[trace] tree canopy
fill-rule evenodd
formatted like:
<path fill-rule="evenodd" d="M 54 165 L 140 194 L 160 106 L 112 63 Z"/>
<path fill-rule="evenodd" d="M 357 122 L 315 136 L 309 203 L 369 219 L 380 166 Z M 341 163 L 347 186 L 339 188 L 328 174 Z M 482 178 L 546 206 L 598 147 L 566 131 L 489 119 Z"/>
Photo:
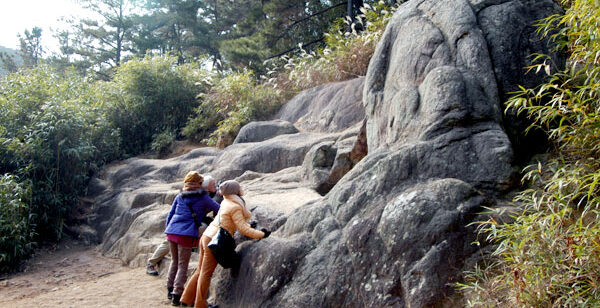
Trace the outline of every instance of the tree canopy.
<path fill-rule="evenodd" d="M 180 64 L 206 58 L 211 66 L 220 70 L 249 68 L 258 73 L 265 73 L 264 61 L 270 58 L 298 51 L 300 46 L 307 51 L 323 46 L 324 35 L 336 19 L 358 14 L 360 6 L 379 1 L 347 0 L 191 0 L 78 0 L 79 4 L 93 13 L 92 17 L 70 19 L 70 28 L 60 30 L 54 33 L 60 44 L 59 52 L 46 59 L 57 67 L 75 66 L 81 72 L 92 70 L 98 73 L 101 78 L 107 80 L 123 62 L 135 57 L 141 58 L 147 54 L 156 55 L 174 54 Z M 35 27 L 19 36 L 21 42 L 20 53 L 24 66 L 31 67 L 41 59 L 44 51 L 41 44 L 41 29 Z M 15 71 L 19 64 L 5 54 L 1 58 L 5 69 Z"/>

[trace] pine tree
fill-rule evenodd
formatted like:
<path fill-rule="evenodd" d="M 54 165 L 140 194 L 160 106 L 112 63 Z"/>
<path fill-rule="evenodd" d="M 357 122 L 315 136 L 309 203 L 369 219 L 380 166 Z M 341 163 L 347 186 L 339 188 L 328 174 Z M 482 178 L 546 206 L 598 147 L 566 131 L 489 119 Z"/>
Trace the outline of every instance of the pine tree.
<path fill-rule="evenodd" d="M 113 67 L 120 65 L 124 58 L 131 50 L 132 32 L 134 29 L 134 16 L 131 12 L 133 5 L 132 1 L 122 0 L 79 0 L 83 7 L 97 13 L 98 19 L 85 18 L 80 20 L 75 26 L 74 37 L 72 44 L 74 52 L 88 62 L 89 67 L 94 67 L 97 71 L 102 72 Z"/>

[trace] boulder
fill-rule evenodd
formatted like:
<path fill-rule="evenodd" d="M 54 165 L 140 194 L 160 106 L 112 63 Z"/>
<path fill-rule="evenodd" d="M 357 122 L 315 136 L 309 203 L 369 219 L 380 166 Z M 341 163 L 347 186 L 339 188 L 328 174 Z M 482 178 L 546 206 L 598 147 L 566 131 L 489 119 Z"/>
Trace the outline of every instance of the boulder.
<path fill-rule="evenodd" d="M 277 115 L 276 118 L 294 123 L 295 126 L 302 131 L 313 132 L 338 132 L 343 131 L 361 122 L 364 118 L 364 109 L 362 106 L 362 90 L 364 82 L 364 77 L 360 77 L 352 80 L 328 84 L 309 89 L 298 94 L 283 106 Z"/>
<path fill-rule="evenodd" d="M 335 140 L 338 134 L 302 133 L 281 135 L 261 142 L 253 143 L 240 143 L 234 144 L 224 149 L 222 153 L 216 157 L 212 167 L 214 171 L 214 176 L 219 179 L 232 179 L 241 175 L 248 170 L 261 173 L 272 173 L 289 167 L 298 166 L 302 164 L 304 157 L 313 145 L 328 140 Z"/>
<path fill-rule="evenodd" d="M 337 149 L 334 147 L 335 143 L 334 141 L 328 141 L 316 145 L 311 148 L 306 155 L 302 165 L 303 171 L 302 178 L 309 182 L 310 187 L 321 194 L 329 190 L 327 182 L 336 156 Z"/>
<path fill-rule="evenodd" d="M 252 122 L 248 124 L 241 128 L 237 136 L 233 142 L 234 144 L 237 143 L 258 142 L 266 140 L 282 134 L 291 134 L 298 133 L 298 130 L 290 122 L 281 120 L 273 120 L 271 121 L 266 121 Z"/>
<path fill-rule="evenodd" d="M 172 201 L 182 186 L 182 179 L 188 171 L 195 170 L 203 174 L 208 173 L 214 157 L 221 151 L 211 148 L 198 148 L 184 155 L 165 160 L 133 158 L 108 166 L 99 177 L 92 180 L 89 198 L 93 200 L 88 211 L 92 214 L 88 217 L 87 222 L 96 232 L 96 240 L 102 242 L 101 248 L 104 253 L 117 256 L 130 263 L 138 254 L 143 253 L 147 247 L 143 246 L 149 242 L 154 243 L 155 231 L 164 229 L 163 211 L 169 211 Z M 142 232 L 144 237 L 138 238 L 139 242 L 129 234 L 133 232 L 132 225 L 137 226 L 135 232 Z M 136 221 L 142 216 L 145 223 L 138 225 Z M 125 251 L 124 248 L 133 249 Z"/>
<path fill-rule="evenodd" d="M 271 211 L 283 213 L 284 216 L 276 218 L 280 221 L 269 224 L 270 219 L 266 218 L 262 220 L 262 209 L 252 213 L 259 215 L 258 220 L 267 223 L 268 227 L 273 229 L 278 228 L 283 221 L 292 211 L 309 203 L 322 198 L 318 193 L 306 186 L 301 177 L 302 166 L 286 168 L 274 173 L 258 173 L 250 171 L 246 172 L 241 176 L 236 178 L 241 184 L 245 192 L 244 197 L 249 203 L 251 207 L 256 205 L 263 209 L 267 209 Z"/>
<path fill-rule="evenodd" d="M 205 174 L 213 172 L 211 161 L 223 152 L 215 149 L 202 148 L 194 150 L 184 155 L 166 160 L 154 159 L 131 159 L 112 165 L 91 182 L 88 196 L 82 199 L 78 208 L 87 224 L 79 224 L 67 227 L 68 231 L 90 242 L 100 242 L 100 250 L 106 255 L 116 257 L 129 266 L 143 266 L 154 250 L 164 239 L 165 219 L 173 200 L 182 187 L 182 179 L 189 170 L 197 170 Z M 246 192 L 244 197 L 259 226 L 275 231 L 284 224 L 290 212 L 308 202 L 322 198 L 316 192 L 304 186 L 300 176 L 300 166 L 294 166 L 271 173 L 248 171 L 237 178 Z M 169 258 L 161 264 L 161 276 L 168 267 Z M 237 235 L 239 243 L 249 239 Z M 332 135 L 325 138 L 335 139 L 337 135 Z M 195 267 L 195 262 L 191 262 L 189 268 Z M 320 137 L 310 142 L 319 142 Z M 195 255 L 192 260 L 198 260 Z"/>
<path fill-rule="evenodd" d="M 267 239 L 243 248 L 253 253 L 244 254 L 244 266 L 237 276 L 221 275 L 215 287 L 221 307 L 432 307 L 455 306 L 454 283 L 460 280 L 465 261 L 475 255 L 477 248 L 471 245 L 476 234 L 470 225 L 484 208 L 495 204 L 495 200 L 514 186 L 513 150 L 507 134 L 503 131 L 502 99 L 497 79 L 494 56 L 487 47 L 491 44 L 482 27 L 482 14 L 494 6 L 528 7 L 519 14 L 507 14 L 501 18 L 505 24 L 532 24 L 534 19 L 557 12 L 557 7 L 550 1 L 511 1 L 421 0 L 404 3 L 392 17 L 372 58 L 364 84 L 363 101 L 366 117 L 364 143 L 358 147 L 369 153 L 343 176 L 325 197 L 298 208 L 288 216 L 285 223 Z M 335 144 L 325 143 L 313 148 L 307 158 L 315 169 L 328 164 Z M 294 264 L 283 274 L 279 266 L 262 260 L 285 260 L 286 264 Z M 507 51 L 506 58 L 523 56 L 516 49 Z M 270 246 L 274 242 L 287 244 L 279 251 Z M 252 292 L 241 293 L 236 287 L 252 287 Z M 546 51 L 544 44 L 538 44 L 538 52 Z M 293 256 L 288 247 L 294 247 Z"/>
<path fill-rule="evenodd" d="M 551 1 L 477 1 L 473 0 L 482 31 L 485 35 L 498 83 L 500 98 L 504 101 L 512 96 L 511 92 L 519 90 L 518 85 L 530 88 L 540 84 L 548 77 L 543 70 L 538 73 L 534 71 L 527 72 L 527 67 L 533 64 L 530 55 L 541 52 L 550 55 L 550 68 L 552 73 L 563 70 L 565 61 L 565 53 L 553 49 L 548 40 L 541 40 L 535 25 L 550 12 L 560 12 L 560 7 Z M 531 123 L 524 114 L 518 115 L 515 110 L 509 110 L 505 113 L 503 124 L 513 146 L 517 163 L 524 164 L 528 163 L 533 155 L 544 152 L 548 146 L 546 134 L 542 130 L 533 129 L 527 134 L 522 134 Z"/>

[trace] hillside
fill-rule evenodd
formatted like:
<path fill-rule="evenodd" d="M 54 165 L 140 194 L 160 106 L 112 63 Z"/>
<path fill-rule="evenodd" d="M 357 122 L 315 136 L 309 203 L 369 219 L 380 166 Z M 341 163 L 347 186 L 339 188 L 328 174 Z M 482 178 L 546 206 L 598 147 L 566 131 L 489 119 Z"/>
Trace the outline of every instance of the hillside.
<path fill-rule="evenodd" d="M 285 106 L 274 122 L 252 123 L 243 128 L 239 135 L 263 137 L 238 142 L 222 150 L 200 149 L 168 162 L 134 159 L 108 170 L 93 183 L 90 211 L 98 215 L 89 222 L 105 253 L 133 266 L 141 266 L 161 237 L 162 223 L 168 204 L 180 186 L 178 179 L 191 168 L 225 179 L 237 178 L 254 196 L 270 194 L 271 198 L 255 202 L 252 207 L 259 224 L 275 231 L 269 239 L 258 241 L 244 241 L 237 246 L 242 256 L 242 272 L 233 278 L 228 270 L 218 269 L 212 281 L 219 307 L 405 307 L 455 306 L 459 301 L 453 285 L 481 254 L 472 244 L 475 239 L 474 223 L 485 207 L 503 207 L 510 191 L 519 185 L 513 164 L 517 160 L 506 128 L 516 124 L 503 116 L 500 104 L 507 91 L 519 85 L 540 83 L 540 75 L 522 75 L 528 56 L 521 49 L 549 53 L 544 44 L 538 44 L 533 26 L 536 20 L 560 10 L 553 2 L 482 1 L 473 6 L 465 1 L 408 1 L 396 11 L 375 51 L 365 78 L 321 86 L 301 92 Z M 287 192 L 298 192 L 303 186 L 315 189 L 325 196 L 283 203 L 287 210 L 275 198 Z M 298 133 L 280 132 L 281 120 L 287 120 L 298 129 Z"/>
<path fill-rule="evenodd" d="M 254 220 L 274 233 L 268 238 L 254 241 L 236 234 L 242 265 L 238 274 L 219 267 L 212 278 L 211 293 L 219 307 L 329 307 L 333 308 L 392 307 L 459 307 L 467 305 L 455 287 L 482 257 L 482 247 L 473 244 L 477 238 L 476 222 L 489 218 L 483 211 L 505 208 L 521 184 L 519 170 L 539 149 L 534 139 L 522 134 L 525 126 L 515 114 L 505 114 L 503 103 L 521 84 L 532 88 L 546 80 L 544 72 L 524 74 L 532 53 L 548 54 L 549 61 L 563 67 L 565 59 L 535 32 L 536 21 L 562 11 L 553 0 L 415 0 L 404 3 L 394 12 L 371 58 L 365 76 L 309 88 L 292 97 L 271 119 L 240 125 L 238 135 L 218 148 L 205 146 L 168 159 L 137 157 L 111 163 L 95 174 L 75 210 L 78 221 L 69 231 L 87 243 L 98 243 L 97 251 L 139 271 L 119 268 L 114 275 L 78 284 L 74 300 L 114 289 L 94 287 L 94 282 L 124 284 L 129 275 L 132 282 L 143 284 L 142 268 L 155 247 L 164 240 L 164 221 L 172 201 L 182 187 L 181 178 L 191 169 L 221 180 L 235 179 L 241 183 Z M 33 302 L 37 303 L 57 296 L 43 294 Z M 163 280 L 168 259 L 159 271 Z M 90 306 L 104 306 L 101 302 L 85 302 Z M 193 254 L 190 270 L 194 267 L 198 256 Z M 25 298 L 10 303 L 29 304 Z M 147 286 L 156 292 L 155 280 Z M 131 113 L 120 118 L 135 120 Z M 157 100 L 156 109 L 166 105 Z M 131 61 L 133 69 L 142 64 Z M 146 102 L 154 97 L 141 96 Z"/>
<path fill-rule="evenodd" d="M 18 51 L 13 49 L 1 46 L 0 47 L 0 53 L 5 53 L 9 55 L 16 56 L 16 64 L 21 63 L 20 55 L 19 57 L 18 55 Z M 3 76 L 4 76 L 8 73 L 0 64 L 0 77 Z"/>

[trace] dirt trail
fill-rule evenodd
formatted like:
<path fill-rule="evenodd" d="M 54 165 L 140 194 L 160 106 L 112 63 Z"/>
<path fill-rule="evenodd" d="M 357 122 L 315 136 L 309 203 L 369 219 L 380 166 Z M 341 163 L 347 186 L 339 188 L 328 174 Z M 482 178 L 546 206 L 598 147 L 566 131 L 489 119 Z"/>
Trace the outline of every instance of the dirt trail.
<path fill-rule="evenodd" d="M 3 279 L 0 283 L 0 307 L 156 307 L 171 307 L 166 298 L 165 282 L 163 278 L 145 275 L 144 268 L 131 268 L 122 266 L 119 260 L 104 257 L 92 247 L 86 246 L 73 242 L 64 242 L 56 247 L 40 249 L 35 257 L 28 261 L 24 272 L 14 274 Z"/>
<path fill-rule="evenodd" d="M 35 256 L 26 262 L 25 270 L 5 277 L 0 276 L 0 308 L 9 307 L 48 307 L 52 308 L 79 307 L 172 307 L 166 297 L 165 278 L 146 275 L 144 267 L 132 268 L 122 265 L 120 260 L 102 256 L 95 248 L 71 241 L 64 241 L 55 246 L 38 249 Z M 318 194 L 308 189 L 283 187 L 281 192 L 270 194 L 250 188 L 247 198 L 251 204 L 262 203 L 271 208 L 275 208 L 287 213 L 308 200 L 319 198 Z M 254 184 L 248 183 L 250 187 L 273 186 L 262 183 Z"/>
<path fill-rule="evenodd" d="M 0 308 L 11 307 L 172 307 L 166 297 L 165 277 L 147 276 L 144 267 L 132 268 L 122 265 L 121 261 L 103 256 L 93 247 L 66 240 L 55 246 L 38 249 L 35 256 L 27 261 L 24 271 L 4 277 L 0 274 Z M 262 174 L 256 179 L 242 182 L 246 193 L 245 198 L 249 205 L 259 204 L 264 207 L 288 214 L 298 207 L 311 201 L 322 197 L 314 191 L 296 182 L 299 178 L 297 174 L 301 167 L 294 167 L 272 174 Z M 194 258 L 192 264 L 198 261 Z M 165 236 L 159 233 L 159 237 Z M 163 276 L 165 271 L 161 270 Z M 291 180 L 287 179 L 291 175 Z"/>

